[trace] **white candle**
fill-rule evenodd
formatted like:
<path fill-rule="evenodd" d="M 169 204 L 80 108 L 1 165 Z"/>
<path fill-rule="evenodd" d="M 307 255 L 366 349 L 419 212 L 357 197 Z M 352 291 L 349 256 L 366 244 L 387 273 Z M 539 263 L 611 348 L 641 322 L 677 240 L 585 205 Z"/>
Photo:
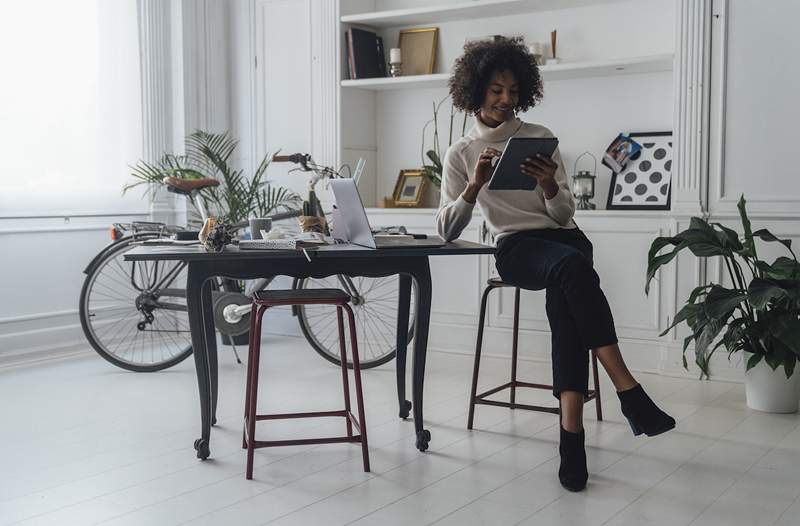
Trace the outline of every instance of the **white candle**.
<path fill-rule="evenodd" d="M 400 63 L 402 62 L 401 53 L 401 49 L 399 48 L 391 48 L 390 51 L 390 63 Z"/>

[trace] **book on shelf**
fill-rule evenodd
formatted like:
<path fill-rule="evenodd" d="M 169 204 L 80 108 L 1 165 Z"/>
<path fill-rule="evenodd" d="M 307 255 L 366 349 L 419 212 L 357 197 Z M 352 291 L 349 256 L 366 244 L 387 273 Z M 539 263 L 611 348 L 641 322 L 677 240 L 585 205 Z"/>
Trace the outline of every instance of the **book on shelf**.
<path fill-rule="evenodd" d="M 387 77 L 386 63 L 382 38 L 375 33 L 367 30 L 351 27 L 346 31 L 346 43 L 348 63 L 348 68 L 350 79 L 359 79 L 383 77 Z"/>

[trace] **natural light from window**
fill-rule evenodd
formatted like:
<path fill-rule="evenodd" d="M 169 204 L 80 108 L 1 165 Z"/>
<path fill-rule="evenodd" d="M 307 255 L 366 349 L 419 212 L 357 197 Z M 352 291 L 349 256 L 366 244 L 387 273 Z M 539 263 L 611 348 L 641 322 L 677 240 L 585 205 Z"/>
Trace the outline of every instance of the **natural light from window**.
<path fill-rule="evenodd" d="M 0 86 L 0 149 L 2 156 L 0 167 L 0 216 L 136 211 L 148 209 L 140 191 L 121 197 L 121 188 L 129 176 L 128 166 L 141 157 L 142 137 L 138 36 L 135 0 L 37 0 L 5 4 L 0 19 L 0 63 L 3 71 Z"/>

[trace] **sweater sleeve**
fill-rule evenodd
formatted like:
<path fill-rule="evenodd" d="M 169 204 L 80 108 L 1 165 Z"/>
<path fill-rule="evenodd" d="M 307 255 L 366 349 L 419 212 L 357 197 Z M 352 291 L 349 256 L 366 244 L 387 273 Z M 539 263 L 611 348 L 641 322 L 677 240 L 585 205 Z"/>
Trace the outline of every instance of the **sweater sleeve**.
<path fill-rule="evenodd" d="M 561 225 L 564 226 L 573 218 L 575 209 L 575 204 L 563 164 L 559 149 L 557 147 L 552 158 L 558 165 L 555 176 L 559 189 L 558 193 L 551 199 L 545 199 L 545 203 L 547 214 L 553 219 Z"/>
<path fill-rule="evenodd" d="M 459 237 L 461 233 L 471 220 L 474 203 L 467 202 L 461 195 L 468 183 L 469 179 L 463 160 L 456 152 L 456 144 L 446 151 L 443 167 L 440 204 L 436 219 L 438 234 L 446 241 L 450 241 Z"/>

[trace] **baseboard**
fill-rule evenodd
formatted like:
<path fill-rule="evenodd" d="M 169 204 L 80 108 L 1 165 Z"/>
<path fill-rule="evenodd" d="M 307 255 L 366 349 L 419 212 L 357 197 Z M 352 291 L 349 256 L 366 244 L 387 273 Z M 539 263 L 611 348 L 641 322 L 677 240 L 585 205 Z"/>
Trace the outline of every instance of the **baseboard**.
<path fill-rule="evenodd" d="M 0 369 L 51 361 L 71 357 L 91 356 L 94 351 L 85 339 L 81 331 L 79 339 L 68 339 L 31 346 L 29 340 L 28 345 L 12 347 L 5 346 L 12 340 L 5 335 L 0 338 Z M 54 333 L 59 332 L 55 329 Z M 66 333 L 70 331 L 61 331 Z"/>
<path fill-rule="evenodd" d="M 61 311 L 1 320 L 0 326 L 3 332 L 0 336 L 0 367 L 14 366 L 24 363 L 31 363 L 93 352 L 85 338 L 79 321 L 77 311 Z"/>

